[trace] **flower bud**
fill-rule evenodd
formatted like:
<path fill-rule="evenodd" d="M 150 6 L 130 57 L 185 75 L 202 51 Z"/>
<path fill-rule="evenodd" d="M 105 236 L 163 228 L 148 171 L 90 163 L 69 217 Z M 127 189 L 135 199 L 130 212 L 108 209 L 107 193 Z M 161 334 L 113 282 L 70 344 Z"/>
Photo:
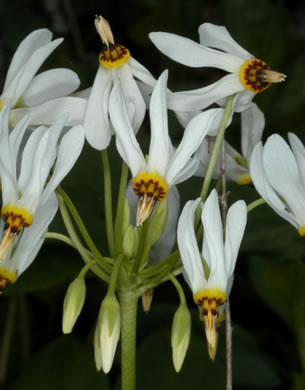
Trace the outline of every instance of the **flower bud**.
<path fill-rule="evenodd" d="M 155 208 L 148 222 L 149 224 L 147 234 L 147 244 L 152 246 L 153 245 L 159 240 L 164 230 L 167 221 L 168 213 L 168 203 L 167 199 L 163 199 L 165 200 L 160 201 L 158 205 Z"/>
<path fill-rule="evenodd" d="M 86 292 L 86 287 L 84 278 L 79 276 L 72 281 L 67 290 L 64 301 L 63 306 L 63 310 L 62 329 L 64 334 L 71 333 L 75 323 L 82 309 L 85 300 Z"/>
<path fill-rule="evenodd" d="M 123 214 L 122 225 L 123 223 L 122 230 L 123 235 L 125 234 L 127 230 L 130 225 L 130 208 L 128 203 L 128 199 L 126 196 L 124 202 Z"/>
<path fill-rule="evenodd" d="M 129 225 L 124 235 L 123 240 L 122 246 L 124 254 L 129 257 L 133 257 L 135 255 L 137 248 L 137 230 L 136 232 L 132 225 Z"/>
<path fill-rule="evenodd" d="M 176 372 L 179 372 L 182 366 L 189 344 L 190 340 L 191 328 L 191 317 L 187 307 L 185 304 L 181 304 L 175 314 L 172 327 L 172 332 L 171 341 L 173 357 L 173 362 Z"/>
<path fill-rule="evenodd" d="M 107 373 L 110 371 L 113 361 L 117 345 L 120 335 L 120 307 L 118 302 L 115 296 L 106 296 L 101 305 L 97 325 L 97 332 L 96 339 L 95 343 L 99 343 L 99 348 L 95 345 L 95 354 L 98 353 L 98 348 L 100 351 L 100 357 L 95 356 L 96 365 L 99 370 L 102 366 L 104 372 Z"/>

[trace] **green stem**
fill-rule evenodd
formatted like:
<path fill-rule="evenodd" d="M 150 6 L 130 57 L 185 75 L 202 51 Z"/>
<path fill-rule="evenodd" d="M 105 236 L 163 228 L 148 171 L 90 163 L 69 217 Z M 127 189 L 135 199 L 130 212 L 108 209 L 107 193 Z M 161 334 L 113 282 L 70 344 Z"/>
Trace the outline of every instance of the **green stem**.
<path fill-rule="evenodd" d="M 124 207 L 125 199 L 125 194 L 127 185 L 128 173 L 128 168 L 127 164 L 123 161 L 122 166 L 120 183 L 118 201 L 117 206 L 117 210 L 115 224 L 115 251 L 116 255 L 118 255 L 123 252 L 122 251 L 123 228 Z"/>
<path fill-rule="evenodd" d="M 247 209 L 248 213 L 254 209 L 255 208 L 265 203 L 265 200 L 262 198 L 260 198 L 250 203 L 247 207 Z"/>
<path fill-rule="evenodd" d="M 119 255 L 114 265 L 107 293 L 107 295 L 114 295 L 117 283 L 117 281 L 121 264 L 124 256 L 123 255 Z"/>
<path fill-rule="evenodd" d="M 67 209 L 66 204 L 61 195 L 57 194 L 60 211 L 66 228 L 76 248 L 80 254 L 85 263 L 89 263 L 92 259 L 89 254 L 87 249 L 83 246 L 74 227 L 70 217 Z M 98 265 L 92 267 L 92 271 L 98 276 L 102 279 L 108 281 L 110 277 L 103 271 L 102 271 Z M 103 262 L 103 257 L 102 260 Z"/>
<path fill-rule="evenodd" d="M 57 188 L 56 192 L 61 196 L 64 202 L 71 214 L 84 240 L 88 246 L 88 247 L 97 259 L 102 260 L 103 257 L 95 245 L 88 232 L 81 218 L 72 201 L 68 195 L 60 188 Z"/>
<path fill-rule="evenodd" d="M 177 279 L 172 274 L 168 274 L 168 278 L 174 285 L 178 293 L 180 300 L 180 304 L 186 304 L 186 300 L 184 292 L 180 284 Z"/>
<path fill-rule="evenodd" d="M 231 95 L 228 100 L 226 105 L 217 135 L 209 163 L 203 183 L 201 191 L 200 196 L 203 202 L 205 201 L 212 178 L 214 170 L 216 163 L 224 137 L 225 131 L 232 112 L 232 106 L 233 100 L 235 95 Z M 195 221 L 194 226 L 197 227 L 200 219 L 200 208 L 197 208 L 195 216 Z"/>
<path fill-rule="evenodd" d="M 43 234 L 43 238 L 48 239 L 55 239 L 61 241 L 74 248 L 75 248 L 75 244 L 74 243 L 71 239 L 71 238 L 59 233 L 53 232 L 47 232 Z"/>
<path fill-rule="evenodd" d="M 111 257 L 115 257 L 115 248 L 114 241 L 115 243 L 114 234 L 113 220 L 112 207 L 112 196 L 111 175 L 110 166 L 109 162 L 108 153 L 106 149 L 101 151 L 104 170 L 104 184 L 105 206 L 105 211 L 106 227 L 108 244 Z"/>
<path fill-rule="evenodd" d="M 172 267 L 171 268 L 175 266 L 178 261 L 180 257 L 180 255 L 178 251 L 177 250 L 174 252 L 165 259 L 163 260 L 158 264 L 154 266 L 148 268 L 142 271 L 141 272 L 139 276 L 144 279 L 145 278 L 149 278 L 153 276 L 163 269 L 166 266 L 170 265 Z"/>
<path fill-rule="evenodd" d="M 90 269 L 96 264 L 96 260 L 91 260 L 93 261 L 88 262 L 82 269 L 80 272 L 78 277 L 83 278 L 84 278 L 89 269 Z"/>
<path fill-rule="evenodd" d="M 132 273 L 135 274 L 136 274 L 140 267 L 142 261 L 142 257 L 145 250 L 146 243 L 146 239 L 148 228 L 148 220 L 146 220 L 140 228 L 139 242 L 139 246 L 137 251 L 134 264 L 132 269 Z"/>
<path fill-rule="evenodd" d="M 120 290 L 119 295 L 121 315 L 121 366 L 122 390 L 135 390 L 136 386 L 136 326 L 137 316 L 138 294 L 134 291 Z"/>

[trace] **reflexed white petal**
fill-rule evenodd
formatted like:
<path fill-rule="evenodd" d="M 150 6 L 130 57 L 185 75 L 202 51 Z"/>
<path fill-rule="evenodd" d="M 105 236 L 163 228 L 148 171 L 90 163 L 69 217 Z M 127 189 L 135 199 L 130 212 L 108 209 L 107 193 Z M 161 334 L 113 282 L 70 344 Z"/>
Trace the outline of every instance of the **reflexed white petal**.
<path fill-rule="evenodd" d="M 303 186 L 305 186 L 305 150 L 304 146 L 301 141 L 296 135 L 292 133 L 288 133 L 289 142 L 298 166 L 299 172 L 301 176 Z"/>
<path fill-rule="evenodd" d="M 20 167 L 21 167 L 20 173 L 18 179 L 18 187 L 22 193 L 26 190 L 25 189 L 30 181 L 32 175 L 35 168 L 34 163 L 35 155 L 42 137 L 46 133 L 47 129 L 42 126 L 35 129 L 30 136 L 27 141 L 24 147 L 22 154 Z"/>
<path fill-rule="evenodd" d="M 161 237 L 155 244 L 152 248 L 149 259 L 149 264 L 153 265 L 159 263 L 161 260 L 170 255 L 176 241 L 177 224 L 180 208 L 180 198 L 178 190 L 176 186 L 173 186 L 169 191 L 167 198 L 168 198 L 168 216 L 166 224 L 163 232 Z"/>
<path fill-rule="evenodd" d="M 136 82 L 133 77 L 130 67 L 127 65 L 121 67 L 118 72 L 124 97 L 126 107 L 130 120 L 133 129 L 135 133 L 137 133 L 144 119 L 146 108 L 145 102 L 140 91 Z"/>
<path fill-rule="evenodd" d="M 133 177 L 137 175 L 140 170 L 146 166 L 146 163 L 143 154 L 137 141 L 129 120 L 124 101 L 123 93 L 122 93 L 119 80 L 117 81 L 110 96 L 109 108 L 109 112 L 112 123 L 116 133 L 116 142 L 117 148 L 122 158 L 126 162 L 130 169 Z"/>
<path fill-rule="evenodd" d="M 241 113 L 241 148 L 243 156 L 249 161 L 254 147 L 262 138 L 263 131 L 265 127 L 265 118 L 263 113 L 258 107 L 255 103 L 251 103 L 250 107 Z"/>
<path fill-rule="evenodd" d="M 13 125 L 19 121 L 24 115 L 29 115 L 30 121 L 30 125 L 36 126 L 43 125 L 53 125 L 59 118 L 68 114 L 65 124 L 67 126 L 75 126 L 83 123 L 87 105 L 87 100 L 76 97 L 64 97 L 60 98 L 54 99 L 36 106 L 25 108 L 16 109 L 12 110 L 10 119 L 12 124 Z"/>
<path fill-rule="evenodd" d="M 229 209 L 227 214 L 226 223 L 225 248 L 225 258 L 226 260 L 225 265 L 227 272 L 228 279 L 232 275 L 234 270 L 238 253 L 245 228 L 247 219 L 247 207 L 244 201 L 241 200 L 234 203 Z"/>
<path fill-rule="evenodd" d="M 254 57 L 249 52 L 244 49 L 232 38 L 225 26 L 219 26 L 209 23 L 204 23 L 198 28 L 200 39 L 200 44 L 202 45 L 221 50 L 234 55 L 246 61 Z"/>
<path fill-rule="evenodd" d="M 177 235 L 177 241 L 181 258 L 188 281 L 193 293 L 199 291 L 206 282 L 204 274 L 199 250 L 194 230 L 194 218 L 195 212 L 201 200 L 201 197 L 196 200 L 187 202 L 183 209 L 178 222 Z"/>
<path fill-rule="evenodd" d="M 109 111 L 109 101 L 110 91 L 113 84 L 112 81 L 111 73 L 99 66 L 93 85 L 90 96 L 89 98 L 85 115 L 84 124 L 86 138 L 90 145 L 96 149 L 101 150 L 107 148 L 110 142 L 112 134 L 108 115 Z"/>
<path fill-rule="evenodd" d="M 11 98 L 13 102 L 13 105 L 15 105 L 31 82 L 34 76 L 45 60 L 52 52 L 64 39 L 57 39 L 43 46 L 36 50 L 30 58 L 12 81 L 7 87 L 3 93 L 3 98 L 7 99 Z"/>
<path fill-rule="evenodd" d="M 74 92 L 79 86 L 80 82 L 79 78 L 76 73 L 68 69 L 61 69 L 57 68 L 59 69 L 54 69 L 43 72 L 38 75 L 34 77 L 31 83 L 24 93 L 22 101 L 25 105 L 30 106 L 40 104 L 52 99 L 60 97 L 66 96 Z"/>
<path fill-rule="evenodd" d="M 129 61 L 129 65 L 130 65 L 133 76 L 139 80 L 144 84 L 151 87 L 154 87 L 156 83 L 156 80 L 148 70 L 142 65 L 132 57 L 131 57 Z"/>
<path fill-rule="evenodd" d="M 19 71 L 29 59 L 36 50 L 42 46 L 43 46 L 50 42 L 52 38 L 52 32 L 46 29 L 40 29 L 34 31 L 27 36 L 20 44 L 15 52 L 9 67 L 5 82 L 4 89 L 5 91 L 7 87 L 16 76 Z"/>
<path fill-rule="evenodd" d="M 41 200 L 41 204 L 43 204 L 47 201 L 51 194 L 70 171 L 74 165 L 80 154 L 82 150 L 84 144 L 85 136 L 83 127 L 79 125 L 79 126 L 74 127 L 65 134 L 61 140 L 60 143 L 57 155 L 56 164 L 51 178 L 43 192 Z"/>
<path fill-rule="evenodd" d="M 288 212 L 284 203 L 280 199 L 274 190 L 269 183 L 265 174 L 263 163 L 263 146 L 260 141 L 254 148 L 251 156 L 250 165 L 250 174 L 255 187 L 261 196 L 269 205 L 272 208 L 283 218 L 289 222 L 294 226 L 297 227 L 296 223 L 295 218 L 292 214 Z"/>
<path fill-rule="evenodd" d="M 176 179 L 178 176 L 180 171 L 184 169 L 185 165 L 187 164 L 193 153 L 197 150 L 208 131 L 214 120 L 217 115 L 219 115 L 219 109 L 211 109 L 200 114 L 193 118 L 185 130 L 183 137 L 173 157 L 166 175 L 166 181 L 170 186 L 176 183 Z M 197 167 L 195 167 L 194 172 L 195 172 Z"/>
<path fill-rule="evenodd" d="M 166 92 L 168 71 L 164 71 L 160 77 L 154 89 L 151 97 L 150 108 L 151 136 L 148 161 L 147 166 L 150 171 L 155 171 L 163 177 L 165 176 L 169 162 L 170 155 L 172 147 L 168 132 L 167 102 Z"/>
<path fill-rule="evenodd" d="M 220 80 L 208 86 L 199 89 L 182 92 L 176 92 L 168 96 L 168 108 L 177 111 L 194 111 L 203 109 L 225 97 L 227 97 L 235 93 L 242 91 L 244 88 L 239 79 L 238 75 L 234 74 L 228 74 L 220 79 Z"/>
<path fill-rule="evenodd" d="M 201 218 L 204 230 L 204 235 L 203 239 L 202 252 L 203 257 L 209 267 L 210 271 L 209 281 L 215 278 L 226 281 L 226 277 L 224 265 L 223 229 L 223 227 L 220 212 L 217 191 L 213 189 L 203 206 Z M 222 289 L 225 291 L 225 286 L 221 285 Z"/>
<path fill-rule="evenodd" d="M 210 67 L 222 69 L 229 72 L 238 72 L 240 68 L 245 61 L 235 56 L 212 49 L 207 48 L 187 38 L 179 36 L 174 34 L 161 32 L 152 32 L 148 36 L 160 51 L 175 61 L 191 67 Z"/>
<path fill-rule="evenodd" d="M 285 199 L 294 215 L 299 226 L 305 226 L 305 189 L 301 182 L 299 173 L 295 158 L 294 157 L 291 150 L 286 142 L 278 135 L 274 134 L 268 138 L 264 148 L 263 159 L 263 163 L 267 178 L 272 187 L 276 191 Z"/>
<path fill-rule="evenodd" d="M 33 224 L 28 228 L 24 229 L 22 236 L 11 259 L 17 269 L 18 276 L 20 276 L 31 264 L 34 260 L 44 241 L 42 236 L 47 230 L 49 224 L 50 224 L 56 213 L 58 205 L 57 200 L 55 193 L 53 193 L 46 204 L 42 207 L 38 209 L 34 217 Z"/>
<path fill-rule="evenodd" d="M 2 200 L 2 204 L 5 205 L 11 201 L 16 201 L 18 196 L 17 184 L 16 179 L 16 163 L 17 155 L 18 151 L 12 150 L 9 140 L 9 130 L 8 123 L 9 125 L 10 104 L 5 104 L 0 114 L 0 130 L 1 128 L 0 137 L 0 172 L 1 182 Z"/>
<path fill-rule="evenodd" d="M 200 161 L 198 155 L 198 151 L 196 151 L 193 156 L 189 159 L 185 166 L 179 171 L 175 177 L 174 181 L 176 185 L 185 181 L 194 175 L 197 170 L 200 163 Z"/>

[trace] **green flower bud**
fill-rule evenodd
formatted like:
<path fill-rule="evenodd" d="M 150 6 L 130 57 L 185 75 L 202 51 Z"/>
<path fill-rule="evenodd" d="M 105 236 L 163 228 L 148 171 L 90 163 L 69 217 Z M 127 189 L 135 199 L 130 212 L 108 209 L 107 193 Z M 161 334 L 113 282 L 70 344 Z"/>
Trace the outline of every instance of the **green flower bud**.
<path fill-rule="evenodd" d="M 191 317 L 188 309 L 185 304 L 181 304 L 175 314 L 172 327 L 171 344 L 172 346 L 173 362 L 176 372 L 179 372 L 181 368 L 189 345 L 191 332 Z"/>
<path fill-rule="evenodd" d="M 108 373 L 111 369 L 117 345 L 118 341 L 120 337 L 120 306 L 115 296 L 106 296 L 101 305 L 98 318 L 96 331 L 97 333 L 95 343 L 95 360 L 97 368 L 99 369 L 102 367 L 104 372 Z M 98 352 L 101 355 L 97 356 Z"/>
<path fill-rule="evenodd" d="M 160 238 L 164 230 L 167 221 L 168 213 L 168 203 L 167 199 L 160 201 L 158 205 L 155 207 L 153 212 L 148 222 L 149 223 L 148 227 L 147 236 L 147 244 L 151 246 L 155 244 Z"/>
<path fill-rule="evenodd" d="M 67 290 L 64 301 L 63 306 L 63 310 L 62 329 L 64 334 L 71 333 L 75 323 L 82 309 L 85 300 L 86 292 L 86 288 L 85 281 L 83 277 L 78 277 L 72 281 Z"/>
<path fill-rule="evenodd" d="M 130 210 L 128 202 L 128 198 L 126 196 L 124 202 L 123 217 L 122 222 L 123 226 L 122 227 L 122 231 L 123 235 L 125 234 L 130 225 Z"/>
<path fill-rule="evenodd" d="M 132 225 L 129 225 L 124 235 L 123 240 L 122 246 L 124 254 L 129 257 L 133 257 L 135 255 L 137 247 L 136 242 L 136 237 L 135 237 L 137 232 L 135 230 Z"/>

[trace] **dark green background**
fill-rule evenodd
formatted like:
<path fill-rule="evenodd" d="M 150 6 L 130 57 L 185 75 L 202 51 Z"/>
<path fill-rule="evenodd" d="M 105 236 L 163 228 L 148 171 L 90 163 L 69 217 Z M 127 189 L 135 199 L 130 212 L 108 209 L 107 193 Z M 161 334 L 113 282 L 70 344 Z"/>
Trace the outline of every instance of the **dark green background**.
<path fill-rule="evenodd" d="M 83 1 L 77 0 L 49 1 L 27 0 L 23 2 L 0 2 L 0 80 L 2 84 L 12 55 L 18 44 L 28 33 L 37 28 L 47 27 L 53 31 L 55 37 L 64 37 L 65 41 L 46 61 L 44 68 L 65 67 L 75 70 L 81 79 L 81 88 L 89 87 L 93 82 L 98 65 L 97 60 L 100 43 L 93 24 L 94 14 L 102 14 L 110 22 L 116 40 L 129 48 L 133 56 L 144 65 L 157 77 L 166 67 L 170 71 L 169 86 L 173 91 L 198 88 L 219 79 L 223 73 L 212 69 L 193 69 L 174 63 L 157 51 L 148 38 L 149 31 L 168 31 L 198 40 L 197 27 L 205 21 L 226 26 L 235 40 L 257 57 L 265 61 L 274 69 L 287 74 L 287 82 L 273 86 L 254 100 L 266 114 L 266 128 L 263 139 L 274 132 L 281 133 L 285 138 L 288 131 L 295 132 L 305 142 L 305 6 L 303 1 L 232 0 L 222 1 L 177 0 Z M 235 273 L 235 280 L 230 300 L 233 325 L 233 377 L 234 389 L 305 389 L 305 270 L 304 265 L 305 243 L 298 235 L 296 230 L 264 205 L 249 214 L 247 227 Z M 96 372 L 93 359 L 92 335 L 100 303 L 105 294 L 105 286 L 91 276 L 87 280 L 88 289 L 85 307 L 71 336 L 63 336 L 61 332 L 61 319 L 63 298 L 69 282 L 76 276 L 82 265 L 78 253 L 59 243 L 47 241 L 32 267 L 14 285 L 7 288 L 0 300 L 0 384 L 9 390 L 26 389 L 36 390 L 120 389 L 120 352 L 118 348 L 112 370 L 108 376 Z M 180 277 L 186 292 L 193 318 L 191 343 L 183 368 L 179 374 L 175 373 L 172 365 L 170 340 L 171 322 L 178 303 L 178 298 L 172 285 L 167 283 L 156 290 L 151 311 L 146 316 L 139 307 L 137 346 L 138 389 L 225 389 L 225 368 L 224 329 L 221 330 L 218 352 L 214 364 L 208 360 L 203 326 L 200 322 L 189 290 Z M 90 233 L 103 254 L 107 254 L 104 225 L 103 200 L 103 179 L 100 153 L 86 146 L 81 157 L 63 185 L 79 209 Z M 229 183 L 229 204 L 238 199 L 245 199 L 247 203 L 258 198 L 254 188 L 242 188 Z M 201 182 L 197 177 L 179 186 L 183 203 L 198 196 Z M 228 132 L 228 138 L 238 149 L 240 141 L 240 125 L 238 114 Z M 120 171 L 120 162 L 112 142 L 110 152 L 116 192 Z M 175 144 L 181 139 L 182 129 L 170 113 L 170 133 Z M 145 149 L 149 139 L 149 123 L 147 118 L 139 135 Z M 64 230 L 58 215 L 49 230 Z"/>

